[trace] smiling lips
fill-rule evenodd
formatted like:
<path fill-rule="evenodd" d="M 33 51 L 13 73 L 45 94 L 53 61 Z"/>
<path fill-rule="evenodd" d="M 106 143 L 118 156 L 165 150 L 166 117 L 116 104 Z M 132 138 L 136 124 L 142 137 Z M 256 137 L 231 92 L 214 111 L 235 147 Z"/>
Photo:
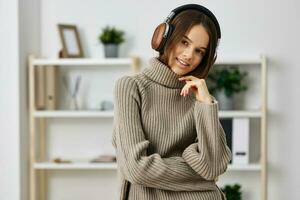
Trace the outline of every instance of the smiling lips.
<path fill-rule="evenodd" d="M 178 58 L 176 58 L 177 63 L 178 63 L 181 68 L 186 68 L 191 65 Z"/>

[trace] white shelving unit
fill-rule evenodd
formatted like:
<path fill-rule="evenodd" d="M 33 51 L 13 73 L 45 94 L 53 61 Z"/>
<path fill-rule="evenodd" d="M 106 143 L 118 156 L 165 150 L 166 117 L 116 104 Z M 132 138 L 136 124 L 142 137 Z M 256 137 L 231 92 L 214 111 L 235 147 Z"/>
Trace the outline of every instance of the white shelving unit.
<path fill-rule="evenodd" d="M 30 107 L 29 111 L 30 123 L 30 182 L 30 200 L 46 200 L 46 183 L 47 179 L 46 172 L 49 170 L 116 170 L 117 168 L 116 163 L 94 163 L 84 162 L 64 163 L 58 164 L 44 161 L 45 153 L 44 145 L 45 143 L 45 126 L 47 119 L 54 118 L 113 118 L 113 111 L 73 111 L 65 110 L 45 111 L 37 110 L 35 107 L 35 87 L 34 70 L 36 66 L 54 66 L 69 67 L 92 66 L 98 67 L 110 65 L 119 65 L 132 66 L 133 73 L 139 70 L 137 58 L 107 59 L 48 59 L 37 59 L 31 56 L 29 59 L 29 97 Z M 220 118 L 237 118 L 241 117 L 252 118 L 256 118 L 260 120 L 260 162 L 243 165 L 236 165 L 232 164 L 228 166 L 228 171 L 232 171 L 255 172 L 260 173 L 261 193 L 261 200 L 267 200 L 267 128 L 266 124 L 267 120 L 267 69 L 266 58 L 263 56 L 251 57 L 220 57 L 215 65 L 251 65 L 260 67 L 261 82 L 260 106 L 260 110 L 246 110 L 220 111 L 219 114 Z M 36 150 L 40 151 L 40 157 L 37 159 Z M 41 144 L 40 149 L 36 149 L 36 143 Z M 36 129 L 37 124 L 41 127 L 38 132 Z M 37 186 L 38 182 L 40 186 L 39 191 L 37 193 Z M 39 134 L 39 139 L 37 142 L 36 135 Z"/>
<path fill-rule="evenodd" d="M 268 196 L 267 185 L 267 149 L 267 58 L 263 55 L 259 56 L 237 57 L 219 57 L 216 63 L 216 66 L 221 65 L 237 65 L 243 67 L 243 66 L 260 67 L 260 94 L 258 95 L 260 106 L 259 110 L 252 110 L 230 111 L 220 111 L 220 118 L 244 118 L 242 117 L 251 118 L 255 118 L 259 119 L 260 123 L 260 159 L 258 163 L 253 163 L 245 165 L 229 165 L 228 170 L 231 171 L 242 171 L 246 172 L 257 171 L 260 175 L 260 200 L 267 200 Z"/>
<path fill-rule="evenodd" d="M 35 67 L 40 66 L 45 67 L 50 66 L 61 67 L 70 69 L 90 66 L 89 68 L 85 68 L 85 70 L 96 69 L 107 66 L 118 66 L 131 67 L 131 71 L 135 73 L 139 71 L 139 63 L 138 58 L 134 57 L 130 58 L 118 58 L 96 59 L 87 58 L 57 59 L 41 59 L 30 56 L 29 61 L 29 112 L 30 122 L 29 126 L 30 130 L 29 140 L 30 152 L 30 200 L 46 200 L 47 192 L 47 171 L 52 170 L 70 170 L 74 169 L 83 170 L 116 170 L 116 163 L 100 163 L 102 164 L 85 162 L 71 163 L 58 163 L 60 164 L 45 161 L 46 155 L 46 124 L 48 119 L 55 118 L 113 118 L 113 111 L 108 111 L 82 110 L 78 111 L 64 110 L 37 110 L 36 106 L 36 92 Z"/>

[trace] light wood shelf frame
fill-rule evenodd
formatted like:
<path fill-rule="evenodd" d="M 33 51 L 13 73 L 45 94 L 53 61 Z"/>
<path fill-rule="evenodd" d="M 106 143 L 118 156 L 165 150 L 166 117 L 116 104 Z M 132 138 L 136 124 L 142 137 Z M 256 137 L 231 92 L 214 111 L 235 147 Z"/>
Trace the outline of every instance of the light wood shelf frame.
<path fill-rule="evenodd" d="M 30 191 L 29 189 L 30 200 L 46 200 L 47 188 L 47 172 L 50 170 L 116 170 L 116 163 L 104 163 L 100 164 L 92 163 L 83 163 L 61 164 L 50 163 L 44 160 L 46 153 L 45 132 L 47 124 L 47 119 L 52 118 L 113 118 L 113 112 L 93 111 L 65 111 L 61 110 L 57 111 L 40 111 L 35 108 L 35 87 L 34 70 L 36 66 L 49 66 L 49 65 L 65 67 L 95 66 L 96 67 L 108 65 L 128 65 L 132 66 L 132 71 L 135 73 L 139 71 L 139 60 L 137 57 L 117 59 L 91 59 L 87 58 L 61 59 L 45 59 L 35 58 L 32 54 L 29 58 L 29 115 L 29 155 L 30 153 L 29 183 Z M 268 196 L 268 184 L 267 140 L 267 58 L 263 55 L 260 56 L 232 57 L 219 57 L 215 65 L 258 65 L 261 69 L 261 92 L 260 99 L 261 107 L 259 110 L 219 111 L 220 118 L 247 117 L 260 119 L 261 124 L 260 126 L 261 138 L 260 145 L 260 163 L 251 163 L 247 165 L 228 165 L 228 171 L 256 171 L 260 173 L 261 193 L 261 200 L 267 200 Z M 39 150 L 39 156 L 36 155 L 37 150 Z M 36 137 L 39 133 L 39 142 Z M 36 145 L 37 141 L 39 144 L 38 148 Z M 37 126 L 40 130 L 35 130 Z"/>

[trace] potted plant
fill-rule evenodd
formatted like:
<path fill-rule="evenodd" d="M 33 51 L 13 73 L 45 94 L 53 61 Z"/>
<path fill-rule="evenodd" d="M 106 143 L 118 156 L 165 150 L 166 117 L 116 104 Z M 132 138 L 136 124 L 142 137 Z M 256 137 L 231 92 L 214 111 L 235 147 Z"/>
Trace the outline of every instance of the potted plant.
<path fill-rule="evenodd" d="M 216 69 L 211 71 L 208 76 L 208 87 L 211 93 L 217 97 L 215 98 L 219 101 L 219 105 L 222 110 L 229 110 L 233 109 L 233 94 L 241 92 L 247 90 L 247 86 L 243 84 L 243 79 L 247 76 L 247 72 L 241 72 L 238 68 L 234 66 L 229 66 L 231 67 L 220 68 L 222 69 Z"/>
<path fill-rule="evenodd" d="M 107 27 L 104 27 L 98 37 L 99 41 L 104 45 L 105 57 L 118 57 L 118 50 L 119 44 L 123 43 L 124 41 L 124 32 L 115 28 L 116 27 L 105 26 Z"/>
<path fill-rule="evenodd" d="M 236 184 L 232 185 L 226 185 L 220 189 L 225 193 L 225 195 L 227 200 L 242 200 L 242 192 L 240 191 L 241 187 L 241 185 L 239 184 Z"/>

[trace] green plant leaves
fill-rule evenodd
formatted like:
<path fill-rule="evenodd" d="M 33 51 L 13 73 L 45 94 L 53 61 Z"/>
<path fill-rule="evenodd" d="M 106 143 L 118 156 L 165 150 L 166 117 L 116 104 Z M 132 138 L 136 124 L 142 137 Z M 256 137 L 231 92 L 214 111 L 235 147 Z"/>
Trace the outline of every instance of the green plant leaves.
<path fill-rule="evenodd" d="M 241 185 L 239 184 L 236 184 L 232 185 L 226 185 L 220 189 L 225 193 L 227 200 L 242 200 L 242 194 L 240 190 L 241 189 Z"/>
<path fill-rule="evenodd" d="M 210 92 L 214 94 L 219 91 L 224 91 L 226 96 L 228 97 L 232 97 L 234 93 L 239 93 L 239 92 L 247 90 L 248 87 L 242 83 L 243 79 L 247 76 L 247 72 L 240 72 L 238 68 L 233 66 L 229 67 L 228 67 L 220 69 L 216 69 L 210 72 L 208 76 L 208 85 Z"/>
<path fill-rule="evenodd" d="M 119 44 L 123 42 L 124 42 L 124 32 L 115 28 L 116 27 L 105 26 L 107 27 L 103 28 L 101 33 L 98 38 L 100 42 L 102 42 L 104 44 Z"/>

